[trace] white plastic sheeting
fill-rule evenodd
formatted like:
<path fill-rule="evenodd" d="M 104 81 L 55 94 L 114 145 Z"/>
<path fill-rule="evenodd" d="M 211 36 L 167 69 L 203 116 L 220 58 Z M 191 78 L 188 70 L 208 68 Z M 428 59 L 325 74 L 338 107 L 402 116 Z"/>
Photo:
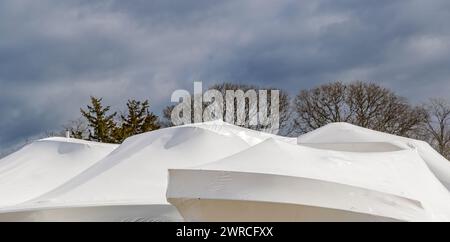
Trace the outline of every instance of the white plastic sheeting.
<path fill-rule="evenodd" d="M 147 205 L 135 205 L 131 204 L 121 205 L 104 205 L 92 206 L 54 206 L 16 209 L 11 209 L 0 213 L 0 222 L 10 221 L 17 222 L 28 222 L 32 221 L 47 222 L 77 222 L 81 221 L 86 222 L 164 222 L 168 221 L 179 222 L 183 221 L 176 209 L 170 205 L 157 205 L 153 204 Z"/>
<path fill-rule="evenodd" d="M 59 138 L 40 140 L 5 158 L 0 161 L 0 215 L 0 221 L 180 221 L 184 219 L 191 221 L 449 221 L 449 193 L 442 184 L 449 185 L 448 162 L 424 142 L 417 141 L 372 131 L 346 124 L 332 124 L 295 139 L 276 136 L 246 129 L 217 121 L 163 129 L 131 137 L 119 146 Z M 170 168 L 169 187 L 167 183 Z"/>
<path fill-rule="evenodd" d="M 429 169 L 416 148 L 402 143 L 396 144 L 373 139 L 371 143 L 339 143 L 341 139 L 351 138 L 351 134 L 324 138 L 323 144 L 294 145 L 271 139 L 231 156 L 218 161 L 188 169 L 174 169 L 169 171 L 169 185 L 167 195 L 168 201 L 176 207 L 187 221 L 450 221 L 450 194 Z M 315 140 L 321 141 L 318 135 Z"/>
<path fill-rule="evenodd" d="M 450 162 L 441 155 L 426 142 L 388 134 L 364 128 L 346 123 L 332 123 L 308 133 L 298 137 L 298 143 L 300 144 L 304 143 L 323 144 L 329 143 L 329 148 L 333 149 L 333 144 L 346 144 L 348 147 L 359 143 L 374 142 L 381 142 L 386 143 L 400 147 L 410 147 L 415 148 L 431 170 L 442 183 L 445 186 L 450 190 Z"/>
<path fill-rule="evenodd" d="M 180 168 L 202 164 L 226 157 L 233 154 L 244 150 L 269 138 L 296 143 L 296 139 L 286 138 L 240 128 L 220 121 L 196 124 L 167 128 L 131 137 L 113 152 L 79 175 L 52 191 L 31 200 L 18 206 L 0 210 L 0 220 L 26 221 L 30 220 L 43 221 L 102 221 L 106 220 L 113 221 L 133 220 L 154 221 L 178 221 L 182 219 L 174 207 L 168 204 L 165 196 L 167 185 L 167 169 L 172 168 Z"/>
<path fill-rule="evenodd" d="M 56 188 L 82 172 L 115 149 L 118 145 L 105 144 L 65 138 L 48 138 L 36 141 L 24 147 L 18 151 L 0 160 L 0 207 L 13 206 L 39 196 Z"/>

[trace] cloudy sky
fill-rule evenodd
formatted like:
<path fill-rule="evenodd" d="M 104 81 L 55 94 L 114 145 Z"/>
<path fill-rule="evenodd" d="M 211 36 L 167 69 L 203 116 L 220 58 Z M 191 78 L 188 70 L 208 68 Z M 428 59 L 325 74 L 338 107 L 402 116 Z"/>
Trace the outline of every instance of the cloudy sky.
<path fill-rule="evenodd" d="M 316 1 L 230 0 L 222 1 L 200 0 L 191 1 L 147 0 L 126 1 L 105 0 L 95 1 L 1 0 L 0 5 L 0 153 L 30 138 L 37 137 L 46 131 L 57 130 L 66 122 L 79 116 L 79 108 L 86 104 L 90 95 L 101 96 L 109 104 L 119 110 L 127 98 L 149 98 L 153 106 L 153 110 L 158 113 L 169 103 L 171 93 L 176 89 L 192 89 L 192 81 L 201 80 L 207 85 L 222 81 L 258 84 L 282 87 L 294 94 L 300 89 L 337 79 L 345 81 L 366 80 L 377 82 L 418 103 L 430 97 L 449 97 L 450 88 L 450 0 L 438 0 Z"/>

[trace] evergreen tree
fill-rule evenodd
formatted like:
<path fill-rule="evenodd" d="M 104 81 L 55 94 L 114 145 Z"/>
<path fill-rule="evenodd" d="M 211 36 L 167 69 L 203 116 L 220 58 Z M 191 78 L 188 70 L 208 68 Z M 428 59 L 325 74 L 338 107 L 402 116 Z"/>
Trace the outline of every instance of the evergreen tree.
<path fill-rule="evenodd" d="M 127 104 L 127 112 L 126 116 L 121 114 L 121 119 L 122 123 L 120 128 L 116 128 L 114 132 L 114 136 L 117 142 L 121 142 L 128 137 L 161 128 L 158 123 L 158 117 L 149 111 L 150 106 L 148 100 L 143 101 L 143 102 L 135 100 L 128 100 Z"/>
<path fill-rule="evenodd" d="M 115 131 L 116 125 L 114 119 L 116 115 L 116 112 L 109 114 L 110 106 L 103 107 L 102 102 L 102 98 L 96 98 L 91 96 L 91 106 L 87 104 L 87 110 L 80 109 L 82 115 L 86 118 L 88 122 L 88 126 L 90 127 L 89 132 L 89 140 L 100 142 L 104 142 L 111 143 L 115 141 L 112 136 L 114 129 Z"/>

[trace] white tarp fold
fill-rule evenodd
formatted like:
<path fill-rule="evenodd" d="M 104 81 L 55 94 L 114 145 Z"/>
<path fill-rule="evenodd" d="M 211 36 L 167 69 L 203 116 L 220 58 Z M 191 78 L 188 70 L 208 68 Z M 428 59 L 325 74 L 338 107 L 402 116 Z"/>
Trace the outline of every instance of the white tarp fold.
<path fill-rule="evenodd" d="M 168 201 L 175 205 L 187 221 L 221 221 L 240 218 L 246 221 L 264 221 L 278 218 L 279 221 L 328 220 L 338 211 L 340 215 L 336 220 L 343 221 L 385 220 L 414 221 L 450 221 L 450 196 L 447 190 L 429 170 L 425 163 L 414 148 L 385 152 L 348 152 L 318 149 L 300 145 L 294 145 L 270 139 L 244 151 L 221 160 L 189 169 L 173 169 L 169 174 Z M 260 208 L 242 218 L 241 212 L 256 207 Z M 280 217 L 274 211 L 278 209 L 292 215 L 287 217 Z M 317 213 L 314 217 L 314 212 L 307 208 L 314 208 Z M 215 205 L 224 203 L 228 205 L 221 207 Z"/>
<path fill-rule="evenodd" d="M 429 168 L 447 189 L 450 190 L 450 162 L 441 155 L 426 142 L 393 135 L 376 131 L 345 123 L 332 123 L 325 126 L 298 137 L 298 144 L 309 143 L 321 144 L 325 143 L 334 144 L 340 144 L 345 143 L 350 144 L 354 144 L 370 142 L 381 142 L 399 146 L 402 147 L 411 147 L 416 149 Z"/>
<path fill-rule="evenodd" d="M 115 149 L 117 145 L 90 142 L 76 139 L 60 138 L 49 138 L 36 141 L 24 147 L 18 151 L 0 160 L 0 208 L 8 206 L 13 206 L 34 198 L 52 190 L 63 184 L 84 171 Z"/>
<path fill-rule="evenodd" d="M 184 218 L 190 221 L 450 221 L 450 200 L 447 188 L 450 183 L 450 164 L 426 143 L 372 131 L 346 124 L 332 124 L 295 139 L 276 136 L 242 128 L 217 121 L 163 129 L 131 137 L 119 146 L 61 138 L 53 138 L 37 141 L 15 153 L 0 160 L 0 221 L 180 221 Z"/>
<path fill-rule="evenodd" d="M 122 221 L 128 206 L 130 214 L 136 214 L 135 209 L 142 208 L 141 217 L 137 216 L 135 220 L 160 221 L 178 221 L 182 219 L 177 212 L 175 208 L 166 201 L 167 175 L 168 168 L 179 168 L 197 165 L 223 158 L 246 149 L 268 138 L 273 138 L 296 143 L 295 139 L 276 136 L 233 126 L 220 121 L 196 124 L 168 128 L 130 137 L 113 152 L 82 173 L 52 191 L 40 194 L 23 204 L 5 209 L 0 209 L 0 220 L 23 220 L 27 218 L 33 218 L 39 221 L 52 221 L 64 218 L 70 221 L 81 221 L 101 220 L 108 218 L 113 221 Z M 74 211 L 78 211 L 79 216 L 74 216 Z M 118 209 L 105 209 L 113 207 Z M 131 220 L 132 216 L 125 219 Z"/>

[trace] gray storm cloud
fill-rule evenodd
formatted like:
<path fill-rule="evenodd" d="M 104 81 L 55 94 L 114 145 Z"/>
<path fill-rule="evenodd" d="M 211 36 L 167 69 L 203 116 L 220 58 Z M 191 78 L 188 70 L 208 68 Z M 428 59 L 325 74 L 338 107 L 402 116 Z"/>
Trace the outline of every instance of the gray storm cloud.
<path fill-rule="evenodd" d="M 119 109 L 127 98 L 149 98 L 156 113 L 169 103 L 172 91 L 181 88 L 192 88 L 192 80 L 202 80 L 207 85 L 221 80 L 275 86 L 289 90 L 294 94 L 297 90 L 333 80 L 349 81 L 358 79 L 378 82 L 417 102 L 436 96 L 448 97 L 450 92 L 450 28 L 447 23 L 450 18 L 450 1 L 269 1 L 254 0 L 246 1 L 112 1 L 61 1 L 5 0 L 0 2 L 0 139 L 0 151 L 50 130 L 57 130 L 67 121 L 79 116 L 78 109 L 87 102 L 89 95 L 103 96 L 106 102 Z"/>

